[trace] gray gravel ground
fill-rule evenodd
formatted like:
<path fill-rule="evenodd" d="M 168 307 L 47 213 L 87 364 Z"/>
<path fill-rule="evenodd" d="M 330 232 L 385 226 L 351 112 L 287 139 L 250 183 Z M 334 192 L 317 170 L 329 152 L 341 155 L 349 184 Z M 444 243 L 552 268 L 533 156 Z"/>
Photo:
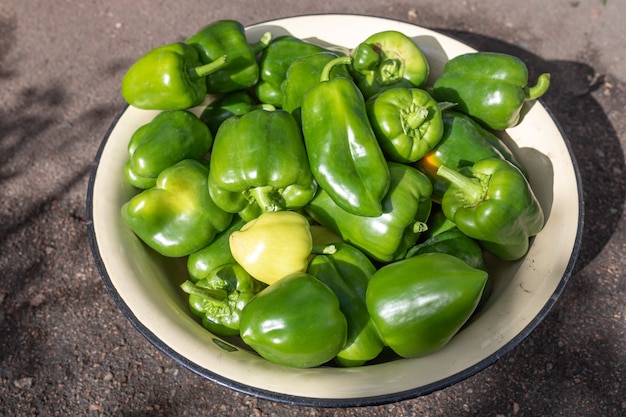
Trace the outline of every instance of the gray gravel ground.
<path fill-rule="evenodd" d="M 0 7 L 0 272 L 0 414 L 14 416 L 406 416 L 617 416 L 626 414 L 626 271 L 625 170 L 626 39 L 623 28 L 626 1 L 575 0 L 371 1 L 360 0 L 325 2 L 267 0 L 214 2 L 183 0 L 175 2 L 153 1 L 4 0 Z M 570 140 L 580 168 L 584 191 L 586 220 L 581 251 L 575 271 L 553 311 L 526 340 L 492 366 L 465 381 L 426 396 L 389 405 L 351 409 L 303 408 L 254 398 L 206 381 L 174 362 L 147 342 L 120 312 L 104 288 L 90 253 L 86 226 L 85 201 L 89 171 L 99 145 L 109 125 L 124 104 L 119 93 L 120 79 L 128 66 L 150 47 L 181 39 L 210 21 L 229 17 L 250 24 L 285 16 L 330 12 L 374 15 L 407 21 L 452 35 L 479 49 L 509 52 L 523 58 L 534 73 L 547 70 L 553 74 L 553 85 L 545 101 Z"/>

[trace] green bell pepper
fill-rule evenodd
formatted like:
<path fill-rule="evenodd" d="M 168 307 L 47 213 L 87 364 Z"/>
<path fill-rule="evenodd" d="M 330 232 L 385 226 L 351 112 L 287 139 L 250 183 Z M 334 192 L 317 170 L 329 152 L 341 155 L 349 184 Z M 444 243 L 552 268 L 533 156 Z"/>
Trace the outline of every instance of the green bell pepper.
<path fill-rule="evenodd" d="M 443 74 L 435 81 L 432 92 L 434 97 L 439 101 L 445 101 L 457 103 L 458 110 L 471 116 L 487 127 L 496 130 L 503 130 L 513 126 L 519 122 L 523 104 L 527 101 L 539 98 L 548 90 L 550 83 L 550 75 L 546 73 L 539 75 L 536 86 L 528 87 L 528 70 L 524 62 L 518 58 L 507 54 L 490 52 L 473 52 L 454 57 L 445 64 Z"/>
<path fill-rule="evenodd" d="M 332 360 L 345 345 L 347 336 L 347 321 L 341 310 L 337 297 L 329 287 L 308 273 L 297 273 L 289 276 L 269 286 L 253 297 L 243 309 L 240 322 L 240 335 L 243 341 L 263 357 L 268 360 L 285 366 L 303 368 L 315 367 Z"/>
<path fill-rule="evenodd" d="M 411 163 L 420 159 L 440 141 L 443 135 L 443 121 L 439 104 L 426 91 L 416 88 L 394 88 L 383 91 L 367 100 L 366 107 L 369 120 L 376 135 L 383 151 L 388 160 L 405 163 Z"/>
<path fill-rule="evenodd" d="M 128 145 L 129 160 L 125 166 L 126 179 L 135 187 L 145 189 L 153 187 L 159 174 L 166 168 L 185 159 L 195 159 L 201 161 L 207 156 L 213 142 L 213 137 L 206 125 L 191 112 L 184 110 L 162 111 L 150 122 L 139 127 L 132 135 Z"/>
<path fill-rule="evenodd" d="M 329 62 L 324 68 L 318 84 L 305 95 L 301 108 L 302 130 L 313 176 L 321 188 L 343 209 L 359 216 L 380 216 L 382 212 L 382 200 L 389 188 L 389 171 L 385 158 L 367 117 L 364 98 L 352 80 L 340 77 L 330 79 L 330 71 L 337 65 L 345 65 L 351 61 L 351 57 L 340 57 Z"/>
<path fill-rule="evenodd" d="M 320 189 L 315 197 L 305 208 L 308 214 L 315 220 L 338 234 L 345 241 L 359 248 L 374 260 L 382 262 L 390 262 L 404 257 L 406 251 L 416 243 L 420 235 L 424 231 L 432 206 L 431 197 L 432 185 L 425 175 L 408 165 L 389 162 L 388 167 L 390 174 L 390 186 L 389 191 L 382 201 L 382 213 L 378 216 L 360 216 L 347 211 L 337 205 L 324 189 Z"/>
<path fill-rule="evenodd" d="M 284 80 L 281 86 L 281 91 L 283 96 L 282 109 L 288 112 L 301 124 L 301 107 L 305 94 L 318 83 L 324 67 L 328 62 L 340 56 L 333 52 L 327 51 L 305 56 L 294 60 L 289 67 Z M 351 77 L 345 65 L 334 66 L 329 75 L 331 79 L 338 76 L 349 78 Z"/>
<path fill-rule="evenodd" d="M 123 77 L 121 84 L 121 94 L 128 104 L 141 109 L 160 110 L 177 110 L 186 109 L 200 104 L 205 98 L 207 93 L 206 78 L 209 74 L 220 69 L 226 62 L 225 57 L 221 57 L 208 64 L 203 64 L 195 48 L 182 42 L 178 42 L 157 47 L 149 51 L 132 64 Z"/>
<path fill-rule="evenodd" d="M 437 170 L 442 164 L 456 170 L 472 165 L 480 160 L 494 157 L 506 159 L 520 167 L 514 155 L 501 139 L 482 126 L 468 115 L 455 111 L 445 110 L 443 114 L 443 132 L 442 137 L 435 147 L 413 165 L 419 169 L 427 175 L 433 184 L 433 201 L 440 202 L 445 192 L 449 186 L 449 182 L 437 175 Z"/>
<path fill-rule="evenodd" d="M 217 234 L 214 239 L 209 245 L 190 254 L 187 259 L 187 270 L 192 281 L 195 282 L 207 277 L 212 270 L 223 265 L 236 262 L 230 250 L 229 241 L 230 235 L 234 232 L 239 230 L 247 223 L 237 215 L 234 215 L 230 225 L 223 231 Z"/>
<path fill-rule="evenodd" d="M 442 253 L 427 253 L 392 263 L 382 267 L 370 278 L 366 294 L 366 302 L 367 308 L 385 344 L 401 357 L 410 358 L 428 355 L 444 347 L 461 328 L 474 312 L 481 296 L 488 277 L 487 272 L 473 268 L 455 256 Z"/>
<path fill-rule="evenodd" d="M 286 78 L 286 74 L 291 64 L 296 60 L 303 57 L 325 51 L 323 47 L 305 41 L 299 38 L 289 35 L 283 35 L 272 40 L 268 47 L 264 49 L 259 60 L 260 72 L 260 78 L 255 87 L 255 93 L 259 100 L 263 103 L 271 104 L 277 107 L 282 106 L 283 100 L 282 84 Z"/>
<path fill-rule="evenodd" d="M 180 257 L 185 256 L 208 245 L 214 238 L 216 234 L 227 228 L 232 219 L 232 214 L 221 210 L 210 197 L 207 186 L 208 168 L 197 160 L 186 159 L 162 171 L 158 176 L 155 187 L 145 190 L 133 197 L 121 207 L 122 218 L 139 238 L 158 253 L 168 257 Z"/>
<path fill-rule="evenodd" d="M 422 51 L 413 40 L 401 32 L 390 30 L 373 34 L 355 48 L 351 55 L 353 59 L 350 69 L 356 82 L 366 99 L 388 88 L 399 87 L 409 88 L 414 87 L 419 87 L 427 80 L 429 73 L 429 64 Z"/>
<path fill-rule="evenodd" d="M 456 257 L 462 260 L 470 266 L 480 270 L 488 271 L 483 249 L 478 242 L 461 232 L 458 228 L 454 227 L 433 236 L 409 249 L 407 253 L 406 258 L 415 256 L 426 253 L 445 253 Z M 491 294 L 493 289 L 492 279 L 488 277 L 487 281 L 480 300 L 477 307 L 477 311 L 487 301 Z"/>
<path fill-rule="evenodd" d="M 244 27 L 240 22 L 232 20 L 218 20 L 204 27 L 187 39 L 185 43 L 194 47 L 198 51 L 200 59 L 203 63 L 207 64 L 226 57 L 226 63 L 218 70 L 207 75 L 206 78 L 207 92 L 212 94 L 230 92 L 255 86 L 259 78 L 259 67 L 256 57 L 270 43 L 272 36 L 270 32 L 266 32 L 259 41 L 251 44 L 248 43 Z"/>
<path fill-rule="evenodd" d="M 541 207 L 531 187 L 523 173 L 508 161 L 498 158 L 480 160 L 468 169 L 469 176 L 442 165 L 438 170 L 438 175 L 449 181 L 451 185 L 444 195 L 441 203 L 444 213 L 465 234 L 480 241 L 485 249 L 503 260 L 516 260 L 522 258 L 529 250 L 529 238 L 537 234 L 543 227 L 544 215 Z"/>
<path fill-rule="evenodd" d="M 216 204 L 224 210 L 233 213 L 238 213 L 247 221 L 263 212 L 301 208 L 313 198 L 317 187 L 310 170 L 300 127 L 290 114 L 282 110 L 269 111 L 263 110 L 254 110 L 242 116 L 232 117 L 223 122 L 215 138 L 212 150 L 208 185 L 210 193 Z"/>
<path fill-rule="evenodd" d="M 247 90 L 239 90 L 225 94 L 208 104 L 203 110 L 199 117 L 209 128 L 213 136 L 215 136 L 219 128 L 224 121 L 232 116 L 241 116 L 252 111 L 257 109 L 274 110 L 273 106 L 265 104 L 257 103 L 252 96 Z"/>
<path fill-rule="evenodd" d="M 203 326 L 217 336 L 234 336 L 239 335 L 239 328 L 242 311 L 252 297 L 266 286 L 252 277 L 237 263 L 228 263 L 220 266 L 210 272 L 208 276 L 194 283 L 188 280 L 182 283 L 179 287 L 188 295 L 188 303 L 191 313 L 201 319 Z"/>
<path fill-rule="evenodd" d="M 376 268 L 364 253 L 352 246 L 344 243 L 335 243 L 336 252 L 329 254 L 315 255 L 309 264 L 307 272 L 315 277 L 332 289 L 339 301 L 341 310 L 347 319 L 347 340 L 345 345 L 337 355 L 336 360 L 340 365 L 348 367 L 359 366 L 370 360 L 376 358 L 383 348 L 383 344 L 369 315 L 365 302 L 365 296 L 369 280 L 376 270 Z"/>

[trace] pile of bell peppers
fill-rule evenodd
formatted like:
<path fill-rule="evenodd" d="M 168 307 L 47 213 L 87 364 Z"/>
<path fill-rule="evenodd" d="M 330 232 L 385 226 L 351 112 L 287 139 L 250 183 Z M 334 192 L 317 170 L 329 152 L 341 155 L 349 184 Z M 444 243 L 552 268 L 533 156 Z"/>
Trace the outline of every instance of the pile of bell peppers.
<path fill-rule="evenodd" d="M 361 366 L 383 358 L 419 358 L 441 349 L 488 303 L 494 286 L 487 258 L 510 262 L 522 259 L 544 224 L 544 214 L 522 167 L 502 139 L 504 130 L 522 121 L 525 103 L 540 97 L 549 87 L 549 74 L 540 75 L 536 86 L 528 87 L 528 68 L 515 56 L 485 52 L 473 52 L 450 59 L 432 85 L 425 84 L 431 75 L 428 59 L 414 40 L 398 31 L 379 31 L 351 47 L 320 45 L 292 36 L 265 33 L 259 41 L 250 42 L 243 25 L 233 19 L 210 23 L 184 41 L 156 47 L 137 60 L 123 76 L 121 94 L 130 106 L 160 112 L 129 139 L 125 177 L 138 192 L 121 207 L 121 217 L 139 240 L 163 257 L 186 258 L 188 276 L 178 277 L 181 291 L 188 296 L 189 312 L 207 329 L 219 337 L 232 337 L 271 362 L 290 367 Z"/>

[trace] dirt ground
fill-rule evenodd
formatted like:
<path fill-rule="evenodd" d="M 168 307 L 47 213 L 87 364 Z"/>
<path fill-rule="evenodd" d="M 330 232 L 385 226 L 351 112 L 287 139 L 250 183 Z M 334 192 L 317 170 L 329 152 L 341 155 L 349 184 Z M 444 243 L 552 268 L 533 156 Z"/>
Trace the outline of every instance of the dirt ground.
<path fill-rule="evenodd" d="M 347 0 L 328 2 L 266 0 L 215 2 L 183 0 L 175 2 L 153 1 L 4 0 L 0 10 L 0 415 L 17 416 L 448 416 L 616 416 L 626 414 L 626 224 L 624 213 L 626 174 L 624 151 L 626 147 L 626 39 L 623 28 L 626 2 L 614 0 L 556 0 L 380 1 Z M 287 16 L 316 13 L 352 13 L 381 16 L 406 21 L 452 35 L 478 49 L 513 53 L 526 61 L 533 74 L 549 70 L 554 82 L 544 101 L 568 137 L 580 169 L 585 200 L 583 240 L 575 270 L 553 311 L 525 341 L 490 367 L 460 383 L 425 396 L 393 404 L 350 409 L 308 408 L 272 402 L 241 394 L 197 376 L 151 345 L 124 317 L 103 286 L 89 249 L 85 205 L 88 178 L 96 152 L 111 122 L 125 105 L 118 90 L 125 70 L 140 54 L 159 44 L 179 40 L 212 20 L 231 18 L 250 24 Z"/>

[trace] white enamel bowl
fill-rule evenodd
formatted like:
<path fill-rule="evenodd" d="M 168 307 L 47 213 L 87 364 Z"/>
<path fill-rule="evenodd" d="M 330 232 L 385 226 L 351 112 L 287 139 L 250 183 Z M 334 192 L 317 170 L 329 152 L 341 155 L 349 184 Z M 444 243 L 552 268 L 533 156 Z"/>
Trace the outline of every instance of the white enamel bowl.
<path fill-rule="evenodd" d="M 92 252 L 106 288 L 133 325 L 160 350 L 197 374 L 238 391 L 264 398 L 288 403 L 315 406 L 358 406 L 388 403 L 426 394 L 458 382 L 489 366 L 521 342 L 549 312 L 561 292 L 572 270 L 579 246 L 582 227 L 581 187 L 577 167 L 566 139 L 546 108 L 538 101 L 528 106 L 522 124 L 508 130 L 505 139 L 528 172 L 530 182 L 546 213 L 546 225 L 534 239 L 528 255 L 522 261 L 490 265 L 495 291 L 483 311 L 442 350 L 423 358 L 398 360 L 350 369 L 327 367 L 308 369 L 292 369 L 271 363 L 251 352 L 209 333 L 188 312 L 185 296 L 177 287 L 186 277 L 185 260 L 167 260 L 151 251 L 126 227 L 120 216 L 120 208 L 135 192 L 124 180 L 123 167 L 127 159 L 127 143 L 135 129 L 151 120 L 157 113 L 128 107 L 114 120 L 99 149 L 89 183 L 87 205 Z M 402 31 L 415 40 L 425 53 L 431 65 L 431 82 L 449 58 L 473 50 L 464 44 L 435 32 L 414 25 L 381 18 L 350 15 L 315 15 L 282 19 L 251 26 L 246 30 L 250 40 L 256 40 L 268 29 L 276 36 L 288 33 L 307 40 L 351 48 L 373 33 L 390 29 Z"/>

